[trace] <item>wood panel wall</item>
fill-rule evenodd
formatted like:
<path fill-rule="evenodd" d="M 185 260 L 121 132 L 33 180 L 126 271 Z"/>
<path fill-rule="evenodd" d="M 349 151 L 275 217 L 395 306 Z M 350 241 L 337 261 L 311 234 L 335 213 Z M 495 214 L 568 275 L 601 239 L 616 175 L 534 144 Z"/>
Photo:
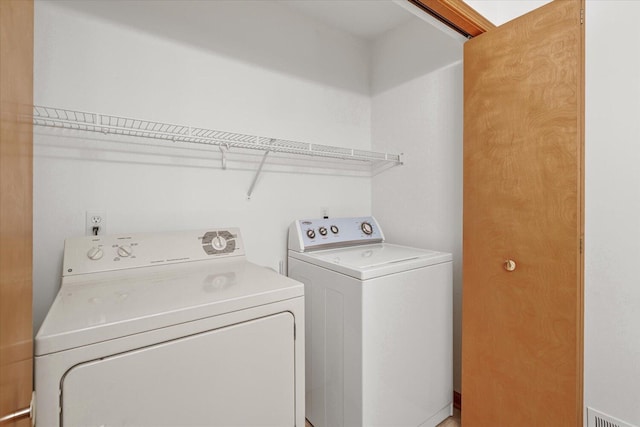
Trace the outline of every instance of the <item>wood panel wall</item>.
<path fill-rule="evenodd" d="M 33 0 L 0 0 L 0 417 L 29 406 L 32 392 L 33 353 L 32 310 L 32 125 L 30 116 L 33 102 Z M 17 426 L 29 426 L 31 421 L 24 419 L 7 425 Z"/>

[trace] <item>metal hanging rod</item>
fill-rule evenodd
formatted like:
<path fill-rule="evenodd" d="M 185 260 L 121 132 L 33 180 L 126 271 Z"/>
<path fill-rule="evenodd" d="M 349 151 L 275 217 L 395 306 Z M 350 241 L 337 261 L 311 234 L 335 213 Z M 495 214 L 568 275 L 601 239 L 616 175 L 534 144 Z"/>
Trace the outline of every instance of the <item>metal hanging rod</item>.
<path fill-rule="evenodd" d="M 194 127 L 145 120 L 112 115 L 94 113 L 44 106 L 33 106 L 33 125 L 41 126 L 137 137 L 157 139 L 167 141 L 193 143 L 223 146 L 227 148 L 238 148 L 325 158 L 351 160 L 367 162 L 373 165 L 387 164 L 392 166 L 402 164 L 401 155 L 301 142 Z"/>

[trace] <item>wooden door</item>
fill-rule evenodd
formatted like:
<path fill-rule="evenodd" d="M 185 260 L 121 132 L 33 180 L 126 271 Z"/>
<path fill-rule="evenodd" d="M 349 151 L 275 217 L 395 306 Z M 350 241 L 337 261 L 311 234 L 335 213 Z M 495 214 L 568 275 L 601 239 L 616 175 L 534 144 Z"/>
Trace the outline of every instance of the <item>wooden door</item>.
<path fill-rule="evenodd" d="M 581 251 L 583 227 L 584 29 L 582 21 L 584 2 L 580 0 L 557 0 L 545 6 L 466 42 L 464 52 L 464 178 L 462 348 L 462 423 L 469 427 L 500 426 L 582 426 L 583 334 L 583 257 Z M 515 261 L 515 270 L 507 271 L 505 260 Z"/>
<path fill-rule="evenodd" d="M 32 367 L 33 363 L 32 326 L 32 126 L 30 117 L 33 100 L 33 0 L 0 0 L 0 418 L 29 406 L 32 392 Z M 29 418 L 23 418 L 5 424 L 12 426 L 30 426 Z"/>

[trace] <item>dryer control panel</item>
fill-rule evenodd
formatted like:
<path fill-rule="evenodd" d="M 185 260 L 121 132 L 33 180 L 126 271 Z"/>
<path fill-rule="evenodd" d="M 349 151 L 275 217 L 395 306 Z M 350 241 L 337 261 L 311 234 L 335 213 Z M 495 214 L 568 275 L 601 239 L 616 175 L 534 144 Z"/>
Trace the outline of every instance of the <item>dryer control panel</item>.
<path fill-rule="evenodd" d="M 366 217 L 338 218 L 330 218 L 299 220 L 294 221 L 289 228 L 289 249 L 299 252 L 336 247 L 364 244 L 379 243 L 384 241 L 383 233 L 374 217 Z"/>
<path fill-rule="evenodd" d="M 245 256 L 244 247 L 239 228 L 224 228 L 185 232 L 143 233 L 91 236 L 65 239 L 63 270 L 63 276 L 142 267 L 148 266 L 207 260 L 218 258 Z"/>

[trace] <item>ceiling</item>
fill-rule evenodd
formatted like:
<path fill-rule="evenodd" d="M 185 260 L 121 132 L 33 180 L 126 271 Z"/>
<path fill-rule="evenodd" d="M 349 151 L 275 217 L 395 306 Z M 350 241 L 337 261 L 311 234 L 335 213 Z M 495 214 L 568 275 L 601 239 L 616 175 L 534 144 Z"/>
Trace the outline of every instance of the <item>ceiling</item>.
<path fill-rule="evenodd" d="M 543 5 L 550 2 L 552 0 L 523 0 L 515 1 L 495 0 L 465 0 L 466 3 L 494 24 L 501 25 Z"/>
<path fill-rule="evenodd" d="M 310 18 L 364 39 L 371 40 L 390 30 L 411 20 L 414 15 L 405 8 L 400 6 L 393 0 L 276 0 L 281 4 L 285 5 Z M 494 24 L 500 25 L 552 1 L 550 0 L 522 0 L 516 1 L 494 0 L 465 0 L 465 2 Z"/>
<path fill-rule="evenodd" d="M 286 5 L 311 18 L 352 34 L 358 37 L 369 40 L 375 38 L 389 30 L 398 26 L 412 19 L 414 15 L 390 0 L 280 0 L 279 3 Z"/>

